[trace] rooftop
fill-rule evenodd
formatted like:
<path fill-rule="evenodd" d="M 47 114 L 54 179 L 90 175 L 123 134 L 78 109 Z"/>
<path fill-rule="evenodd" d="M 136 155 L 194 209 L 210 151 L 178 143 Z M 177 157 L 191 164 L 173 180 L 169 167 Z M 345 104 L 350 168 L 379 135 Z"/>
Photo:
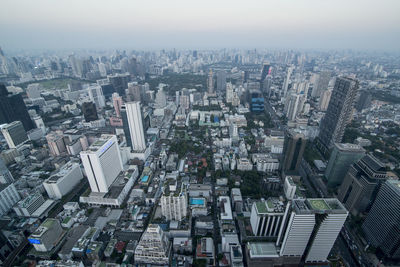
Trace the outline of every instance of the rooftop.
<path fill-rule="evenodd" d="M 326 213 L 333 214 L 331 213 L 340 214 L 347 213 L 346 209 L 337 198 L 315 198 L 313 199 L 299 199 L 293 200 L 292 204 L 297 213 L 304 214 L 322 213 Z"/>
<path fill-rule="evenodd" d="M 250 253 L 250 255 L 252 258 L 256 257 L 260 258 L 261 257 L 278 257 L 277 251 L 274 243 L 272 242 L 249 242 L 247 245 L 247 247 Z"/>

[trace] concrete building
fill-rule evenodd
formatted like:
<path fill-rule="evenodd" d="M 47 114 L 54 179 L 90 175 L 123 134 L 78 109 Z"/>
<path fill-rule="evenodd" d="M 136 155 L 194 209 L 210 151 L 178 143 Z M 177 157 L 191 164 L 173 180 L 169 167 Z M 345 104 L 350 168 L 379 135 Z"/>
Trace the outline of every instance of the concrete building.
<path fill-rule="evenodd" d="M 45 199 L 43 197 L 40 193 L 36 192 L 28 196 L 20 201 L 14 206 L 14 210 L 18 216 L 26 217 L 30 217 L 31 216 L 45 203 Z"/>
<path fill-rule="evenodd" d="M 171 246 L 170 242 L 164 232 L 159 225 L 150 224 L 142 235 L 138 244 L 136 247 L 134 255 L 135 260 L 135 264 L 147 264 L 157 266 L 165 266 L 169 265 L 169 259 L 171 251 Z"/>
<path fill-rule="evenodd" d="M 197 243 L 196 252 L 196 259 L 205 259 L 206 261 L 206 266 L 214 266 L 215 264 L 215 250 L 214 246 L 213 239 L 209 237 L 204 237 L 200 239 L 199 239 Z"/>
<path fill-rule="evenodd" d="M 49 197 L 53 199 L 60 199 L 67 194 L 80 182 L 83 177 L 83 175 L 79 164 L 77 163 L 68 162 L 68 163 L 61 167 L 59 171 L 44 181 L 43 185 Z"/>
<path fill-rule="evenodd" d="M 161 207 L 162 215 L 165 216 L 166 220 L 173 220 L 180 221 L 187 216 L 188 204 L 187 195 L 185 186 L 181 184 L 175 180 L 171 180 L 169 184 L 167 181 L 167 186 L 165 187 L 164 192 L 161 198 Z"/>
<path fill-rule="evenodd" d="M 104 134 L 94 142 L 87 150 L 80 153 L 82 161 L 92 192 L 99 192 L 106 193 L 111 185 L 119 174 L 123 169 L 121 155 L 117 139 L 115 135 L 106 135 Z"/>
<path fill-rule="evenodd" d="M 128 124 L 132 150 L 135 151 L 142 151 L 146 150 L 145 134 L 144 132 L 140 102 L 136 101 L 134 102 L 129 102 L 125 103 L 125 107 L 127 119 Z"/>
<path fill-rule="evenodd" d="M 2 133 L 10 149 L 15 148 L 20 145 L 23 144 L 28 141 L 28 137 L 24 128 L 21 122 L 19 121 L 15 121 L 8 124 L 2 125 L 0 126 L 1 128 Z"/>
<path fill-rule="evenodd" d="M 235 212 L 236 211 L 238 213 L 242 213 L 243 211 L 243 200 L 242 195 L 240 189 L 241 188 L 232 188 L 231 191 L 231 196 L 232 206 Z"/>
<path fill-rule="evenodd" d="M 281 227 L 284 222 L 284 218 L 286 218 L 289 210 L 289 204 L 285 207 L 284 203 L 276 199 L 271 198 L 265 201 L 254 202 L 252 206 L 250 220 L 251 225 L 253 233 L 256 236 L 277 237 L 280 231 Z"/>
<path fill-rule="evenodd" d="M 82 112 L 84 116 L 86 122 L 89 122 L 98 120 L 98 116 L 96 106 L 94 102 L 84 102 L 82 105 Z"/>
<path fill-rule="evenodd" d="M 298 172 L 307 142 L 307 140 L 304 135 L 304 134 L 296 132 L 292 130 L 289 130 L 286 135 L 284 147 L 284 151 L 283 170 L 287 173 L 295 172 L 294 173 Z"/>
<path fill-rule="evenodd" d="M 338 191 L 338 198 L 353 215 L 357 215 L 367 210 L 374 201 L 378 190 L 380 186 L 387 178 L 386 169 L 384 165 L 376 158 L 372 154 L 368 154 L 355 163 L 351 165 Z"/>
<path fill-rule="evenodd" d="M 400 222 L 400 209 L 398 208 L 400 205 L 400 181 L 396 180 L 387 180 L 381 187 L 377 195 L 376 199 L 369 212 L 362 226 L 367 241 L 373 246 L 380 249 L 386 257 L 393 259 L 400 259 L 400 232 L 399 228 Z"/>
<path fill-rule="evenodd" d="M 0 157 L 0 183 L 3 184 L 13 183 L 14 181 L 14 179 L 12 175 L 5 164 L 3 160 Z"/>
<path fill-rule="evenodd" d="M 352 164 L 356 162 L 360 159 L 365 155 L 365 150 L 360 146 L 355 144 L 341 143 L 335 143 L 333 150 L 331 153 L 325 173 L 325 176 L 328 182 L 327 183 L 329 187 L 333 187 L 340 186 L 349 168 Z"/>
<path fill-rule="evenodd" d="M 0 216 L 7 214 L 10 209 L 20 200 L 20 197 L 13 183 L 9 184 L 1 184 L 0 187 Z"/>
<path fill-rule="evenodd" d="M 280 256 L 297 258 L 299 262 L 306 251 L 305 260 L 306 263 L 321 263 L 325 262 L 347 217 L 348 213 L 342 204 L 336 199 L 311 199 L 303 200 L 297 199 L 292 201 L 292 210 L 283 239 L 280 252 Z"/>
<path fill-rule="evenodd" d="M 65 140 L 63 135 L 57 132 L 53 132 L 46 135 L 46 139 L 50 150 L 50 153 L 54 156 L 58 156 L 63 153 L 67 151 L 66 144 L 66 140 Z"/>
<path fill-rule="evenodd" d="M 216 81 L 217 79 L 217 91 L 221 92 L 222 91 L 226 89 L 226 81 L 227 75 L 226 71 L 222 70 L 220 70 L 219 72 L 218 70 L 216 77 L 217 75 Z"/>
<path fill-rule="evenodd" d="M 332 90 L 330 89 L 323 91 L 320 98 L 319 103 L 319 110 L 322 111 L 326 111 L 328 107 L 332 94 Z"/>
<path fill-rule="evenodd" d="M 284 184 L 284 191 L 285 195 L 288 200 L 292 200 L 295 196 L 297 187 L 295 183 L 293 182 L 293 178 L 290 176 L 286 176 Z"/>
<path fill-rule="evenodd" d="M 341 77 L 337 77 L 330 101 L 325 115 L 321 121 L 320 126 L 319 141 L 323 147 L 320 148 L 326 150 L 333 147 L 335 143 L 341 143 L 346 126 L 350 121 L 357 92 L 360 83 L 356 79 Z"/>
<path fill-rule="evenodd" d="M 56 219 L 48 218 L 28 237 L 28 241 L 33 245 L 36 251 L 41 252 L 50 252 L 61 240 L 59 239 L 63 236 L 63 231 L 60 222 Z"/>

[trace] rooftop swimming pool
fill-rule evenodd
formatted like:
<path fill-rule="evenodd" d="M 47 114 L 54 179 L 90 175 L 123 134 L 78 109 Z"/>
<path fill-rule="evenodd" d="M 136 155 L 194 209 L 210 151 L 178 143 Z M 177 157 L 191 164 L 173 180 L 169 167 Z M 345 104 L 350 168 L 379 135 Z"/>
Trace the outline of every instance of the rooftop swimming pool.
<path fill-rule="evenodd" d="M 143 176 L 141 180 L 142 183 L 146 183 L 149 179 L 149 176 L 147 175 L 145 176 Z"/>
<path fill-rule="evenodd" d="M 191 198 L 190 201 L 190 205 L 204 205 L 204 199 L 200 198 Z"/>

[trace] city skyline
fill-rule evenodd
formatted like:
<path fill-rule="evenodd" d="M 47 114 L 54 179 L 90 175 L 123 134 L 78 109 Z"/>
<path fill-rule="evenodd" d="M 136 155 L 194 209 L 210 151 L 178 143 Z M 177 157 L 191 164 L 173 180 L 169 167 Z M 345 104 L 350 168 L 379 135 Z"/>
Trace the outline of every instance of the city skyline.
<path fill-rule="evenodd" d="M 257 1 L 243 2 L 219 1 L 215 3 L 211 1 L 204 1 L 196 3 L 178 0 L 172 1 L 155 1 L 150 3 L 121 1 L 106 2 L 98 1 L 52 1 L 44 0 L 34 1 L 7 1 L 1 2 L 0 33 L 3 38 L 1 45 L 4 50 L 33 49 L 104 49 L 108 48 L 129 49 L 191 48 L 195 49 L 226 48 L 282 48 L 383 50 L 398 51 L 396 44 L 400 41 L 398 25 L 400 21 L 397 11 L 400 7 L 400 3 L 392 0 L 378 1 L 318 1 L 312 0 L 290 1 Z"/>

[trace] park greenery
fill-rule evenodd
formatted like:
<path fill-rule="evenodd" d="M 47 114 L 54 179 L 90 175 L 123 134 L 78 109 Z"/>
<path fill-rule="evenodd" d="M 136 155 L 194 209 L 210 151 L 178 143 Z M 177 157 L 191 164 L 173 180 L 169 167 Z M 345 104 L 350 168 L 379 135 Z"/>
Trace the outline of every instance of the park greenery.
<path fill-rule="evenodd" d="M 207 79 L 205 75 L 185 74 L 170 73 L 154 78 L 149 78 L 145 80 L 149 85 L 151 89 L 157 88 L 160 83 L 167 84 L 167 86 L 163 88 L 170 96 L 175 96 L 175 92 L 184 88 L 190 89 L 194 88 L 200 90 L 200 91 L 205 90 L 206 86 L 206 79 Z"/>

